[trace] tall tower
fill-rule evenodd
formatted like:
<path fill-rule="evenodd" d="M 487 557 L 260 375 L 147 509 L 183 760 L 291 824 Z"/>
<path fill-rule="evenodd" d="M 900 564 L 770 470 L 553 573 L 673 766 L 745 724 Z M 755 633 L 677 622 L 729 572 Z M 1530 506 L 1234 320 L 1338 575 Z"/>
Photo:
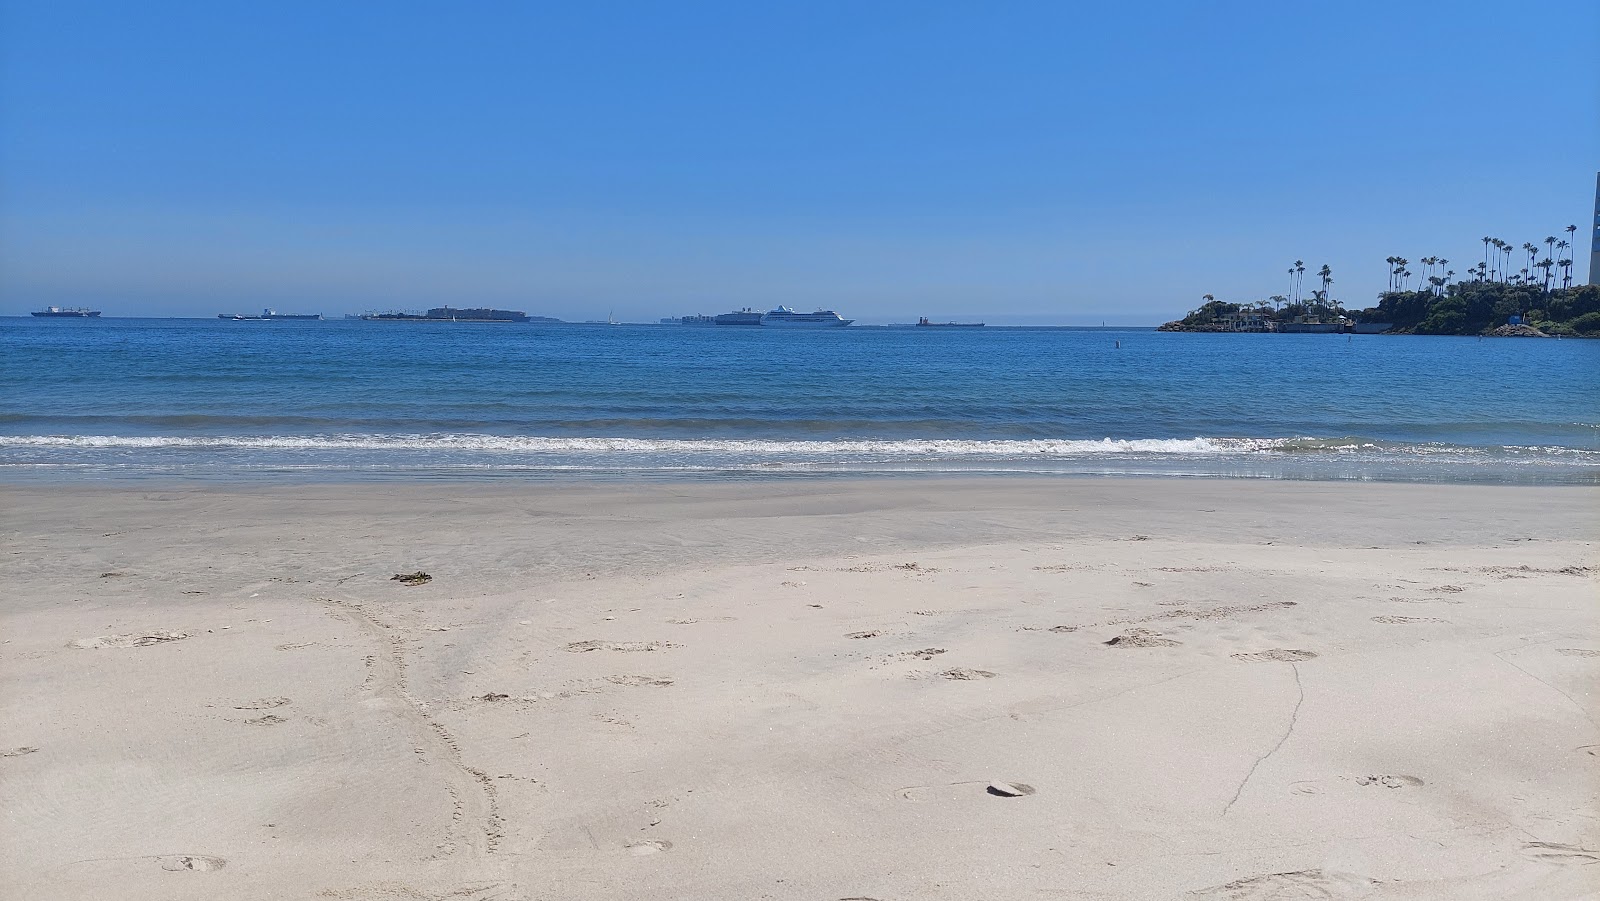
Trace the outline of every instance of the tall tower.
<path fill-rule="evenodd" d="M 1591 252 L 1588 284 L 1593 285 L 1600 285 L 1600 173 L 1597 173 L 1597 180 L 1594 217 L 1591 240 Z"/>

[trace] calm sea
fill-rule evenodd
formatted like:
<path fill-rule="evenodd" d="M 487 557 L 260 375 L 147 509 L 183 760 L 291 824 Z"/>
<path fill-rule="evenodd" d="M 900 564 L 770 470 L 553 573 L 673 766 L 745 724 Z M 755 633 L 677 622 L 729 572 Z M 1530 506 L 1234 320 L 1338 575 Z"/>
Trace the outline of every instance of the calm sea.
<path fill-rule="evenodd" d="M 866 472 L 1020 472 L 1600 484 L 1600 341 L 1303 335 L 1208 335 L 1126 330 L 852 328 L 816 331 L 670 326 L 581 326 L 122 319 L 85 321 L 0 318 L 0 479 L 209 478 L 309 479 L 571 477 L 733 477 Z"/>

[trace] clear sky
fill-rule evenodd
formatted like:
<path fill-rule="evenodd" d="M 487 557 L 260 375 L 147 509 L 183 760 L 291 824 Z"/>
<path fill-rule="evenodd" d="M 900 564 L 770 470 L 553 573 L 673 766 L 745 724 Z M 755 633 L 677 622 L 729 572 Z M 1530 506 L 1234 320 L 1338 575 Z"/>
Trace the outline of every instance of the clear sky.
<path fill-rule="evenodd" d="M 363 310 L 491 303 L 558 317 L 642 319 L 747 306 L 828 306 L 868 322 L 975 316 L 996 322 L 1153 324 L 1182 314 L 1205 294 L 1248 300 L 1284 291 L 1293 260 L 1333 267 L 1337 298 L 1365 307 L 1384 286 L 1386 255 L 1478 260 L 1484 235 L 1534 242 L 1575 223 L 1584 244 L 1600 150 L 1600 3 L 1570 0 L 1528 5 L 1477 2 L 1199 3 L 579 2 L 575 3 L 101 2 L 0 0 L 0 315 L 49 304 L 91 304 L 111 315 L 205 315 L 264 306 L 332 315 Z"/>

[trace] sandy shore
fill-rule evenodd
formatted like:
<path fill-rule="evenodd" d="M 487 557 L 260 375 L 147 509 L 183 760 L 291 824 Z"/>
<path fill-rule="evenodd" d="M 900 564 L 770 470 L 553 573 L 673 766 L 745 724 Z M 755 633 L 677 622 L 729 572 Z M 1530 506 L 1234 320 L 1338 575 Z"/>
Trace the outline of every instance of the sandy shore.
<path fill-rule="evenodd" d="M 0 487 L 0 678 L 0 896 L 23 899 L 486 899 L 1581 898 L 1600 893 L 1600 734 L 1595 725 L 1600 619 L 1596 593 L 1600 492 L 1594 489 L 1066 479 L 877 479 L 681 485 L 372 485 L 260 488 Z M 422 569 L 433 581 L 409 588 L 389 576 Z"/>

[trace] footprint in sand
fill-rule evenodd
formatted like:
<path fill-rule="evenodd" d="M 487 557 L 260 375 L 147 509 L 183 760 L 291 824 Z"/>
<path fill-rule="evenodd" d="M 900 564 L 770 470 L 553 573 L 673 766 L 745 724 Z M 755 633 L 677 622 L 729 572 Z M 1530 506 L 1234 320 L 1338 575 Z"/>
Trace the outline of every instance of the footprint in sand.
<path fill-rule="evenodd" d="M 1536 861 L 1561 865 L 1588 865 L 1600 862 L 1600 851 L 1585 848 L 1575 845 L 1534 841 L 1525 843 L 1521 849 L 1524 856 Z"/>
<path fill-rule="evenodd" d="M 1568 648 L 1558 648 L 1557 653 L 1567 656 L 1580 657 L 1600 657 L 1600 651 L 1588 649 Z"/>
<path fill-rule="evenodd" d="M 610 675 L 605 677 L 606 681 L 619 685 L 630 686 L 669 686 L 674 684 L 674 679 L 663 676 L 639 675 Z"/>
<path fill-rule="evenodd" d="M 77 639 L 69 643 L 69 647 L 77 649 L 129 648 L 144 647 L 181 640 L 190 637 L 188 633 L 179 631 L 153 631 L 145 633 L 138 633 Z"/>
<path fill-rule="evenodd" d="M 1234 653 L 1230 655 L 1234 659 L 1250 662 L 1298 662 L 1316 658 L 1318 654 L 1312 651 L 1297 649 L 1271 649 L 1266 651 Z"/>
<path fill-rule="evenodd" d="M 940 677 L 949 680 L 968 681 L 994 678 L 997 674 L 993 672 L 962 667 L 955 667 L 939 673 Z"/>
<path fill-rule="evenodd" d="M 284 718 L 273 714 L 269 714 L 256 719 L 245 720 L 244 723 L 249 725 L 266 726 L 272 726 L 281 724 L 288 721 Z"/>
<path fill-rule="evenodd" d="M 265 710 L 279 707 L 292 703 L 288 697 L 268 697 L 247 702 L 239 705 L 235 705 L 233 709 L 240 710 Z"/>
<path fill-rule="evenodd" d="M 881 631 L 875 630 L 868 630 L 848 633 L 844 637 L 852 639 L 869 639 L 877 637 L 881 635 Z"/>
<path fill-rule="evenodd" d="M 163 870 L 178 872 L 186 871 L 203 872 L 209 872 L 222 869 L 226 863 L 225 859 L 220 857 L 197 855 L 175 855 L 156 858 Z"/>
<path fill-rule="evenodd" d="M 673 846 L 670 841 L 660 840 L 648 840 L 627 845 L 626 849 L 631 855 L 642 856 L 655 854 L 670 850 Z"/>
<path fill-rule="evenodd" d="M 680 647 L 670 642 L 650 641 L 618 642 L 592 640 L 568 643 L 565 649 L 570 652 L 580 653 L 598 650 L 605 650 L 623 652 L 646 652 Z"/>
<path fill-rule="evenodd" d="M 39 748 L 31 746 L 24 746 L 5 749 L 0 749 L 0 758 L 7 758 L 23 756 L 37 752 Z"/>
<path fill-rule="evenodd" d="M 1288 901 L 1292 899 L 1331 899 L 1366 896 L 1376 884 L 1376 880 L 1357 875 L 1332 872 L 1319 869 L 1252 876 L 1224 884 L 1189 892 L 1188 897 L 1229 901 Z"/>
<path fill-rule="evenodd" d="M 1417 617 L 1394 615 L 1383 615 L 1370 618 L 1374 622 L 1388 624 L 1445 623 L 1449 621 L 1435 617 Z"/>
<path fill-rule="evenodd" d="M 1420 778 L 1408 775 L 1398 775 L 1383 774 L 1379 775 L 1363 775 L 1354 778 L 1357 784 L 1363 786 L 1379 786 L 1391 789 L 1422 786 L 1425 782 Z"/>
<path fill-rule="evenodd" d="M 1102 643 L 1114 647 L 1136 647 L 1141 648 L 1179 646 L 1180 642 L 1162 637 L 1160 633 L 1145 629 L 1135 628 Z"/>

